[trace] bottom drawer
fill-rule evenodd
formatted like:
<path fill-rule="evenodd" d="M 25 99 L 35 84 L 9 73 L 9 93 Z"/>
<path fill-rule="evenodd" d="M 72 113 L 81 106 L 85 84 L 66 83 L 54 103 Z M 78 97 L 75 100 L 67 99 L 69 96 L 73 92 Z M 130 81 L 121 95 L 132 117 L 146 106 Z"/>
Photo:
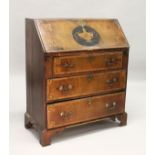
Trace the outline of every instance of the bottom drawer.
<path fill-rule="evenodd" d="M 107 116 L 124 112 L 125 104 L 125 93 L 123 92 L 119 93 L 112 94 L 104 95 L 103 95 L 91 97 L 80 99 L 62 102 L 57 103 L 53 104 L 47 106 L 47 125 L 48 129 L 52 128 L 56 128 L 62 126 L 64 126 L 81 122 L 83 122 L 95 119 L 100 118 Z"/>

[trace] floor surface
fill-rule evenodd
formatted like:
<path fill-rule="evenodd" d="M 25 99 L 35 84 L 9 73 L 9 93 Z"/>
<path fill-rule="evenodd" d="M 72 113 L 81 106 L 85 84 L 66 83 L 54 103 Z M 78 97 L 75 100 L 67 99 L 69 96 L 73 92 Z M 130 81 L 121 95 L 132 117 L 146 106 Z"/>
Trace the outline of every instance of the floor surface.
<path fill-rule="evenodd" d="M 39 144 L 38 138 L 38 134 L 33 130 L 28 130 L 24 128 L 24 114 L 26 106 L 25 100 L 25 80 L 24 76 L 18 76 L 12 76 L 10 79 L 11 86 L 10 93 L 10 154 L 13 155 L 101 155 L 136 155 L 144 155 L 145 153 L 145 98 L 145 81 L 135 82 L 129 80 L 128 85 L 126 103 L 126 111 L 128 114 L 128 126 L 120 127 L 116 124 L 108 121 L 104 121 L 82 126 L 69 129 L 66 130 L 53 138 L 51 146 L 43 147 Z"/>

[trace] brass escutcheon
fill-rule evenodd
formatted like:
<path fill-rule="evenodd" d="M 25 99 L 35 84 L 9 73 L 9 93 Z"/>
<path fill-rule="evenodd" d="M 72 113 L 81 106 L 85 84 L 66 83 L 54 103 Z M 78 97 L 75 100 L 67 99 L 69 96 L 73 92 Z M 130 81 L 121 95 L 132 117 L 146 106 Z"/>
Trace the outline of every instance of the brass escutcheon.
<path fill-rule="evenodd" d="M 93 78 L 93 74 L 91 73 L 89 73 L 87 77 L 88 81 L 91 81 Z"/>
<path fill-rule="evenodd" d="M 92 105 L 92 99 L 90 97 L 88 100 L 88 105 Z"/>

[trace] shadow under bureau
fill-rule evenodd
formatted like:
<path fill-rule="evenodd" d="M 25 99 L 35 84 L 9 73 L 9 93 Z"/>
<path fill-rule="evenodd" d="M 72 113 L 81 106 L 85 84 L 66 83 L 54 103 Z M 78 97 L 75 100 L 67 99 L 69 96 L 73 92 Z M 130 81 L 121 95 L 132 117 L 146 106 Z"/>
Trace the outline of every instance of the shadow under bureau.
<path fill-rule="evenodd" d="M 120 125 L 126 125 L 127 119 L 127 115 L 125 112 L 125 103 L 127 79 L 129 45 L 117 20 L 115 19 L 57 19 L 26 19 L 26 74 L 27 96 L 27 109 L 25 115 L 25 127 L 28 128 L 34 127 L 39 132 L 40 142 L 43 146 L 50 144 L 52 136 L 66 128 L 102 120 L 102 119 L 109 118 L 115 121 L 117 120 Z"/>

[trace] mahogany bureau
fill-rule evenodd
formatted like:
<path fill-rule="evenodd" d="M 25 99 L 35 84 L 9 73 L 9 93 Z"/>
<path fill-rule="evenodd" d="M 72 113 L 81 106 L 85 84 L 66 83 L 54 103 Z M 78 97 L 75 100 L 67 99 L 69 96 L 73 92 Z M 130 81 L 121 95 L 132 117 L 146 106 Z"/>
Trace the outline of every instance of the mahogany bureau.
<path fill-rule="evenodd" d="M 127 79 L 128 58 L 129 50 L 129 45 L 119 24 L 117 19 L 54 19 L 26 19 L 26 72 L 27 94 L 27 109 L 25 115 L 25 127 L 28 128 L 34 127 L 39 132 L 40 142 L 43 147 L 50 144 L 52 136 L 66 128 L 102 120 L 106 118 L 116 121 L 121 125 L 126 125 L 127 121 L 127 115 L 125 111 L 125 103 Z"/>

